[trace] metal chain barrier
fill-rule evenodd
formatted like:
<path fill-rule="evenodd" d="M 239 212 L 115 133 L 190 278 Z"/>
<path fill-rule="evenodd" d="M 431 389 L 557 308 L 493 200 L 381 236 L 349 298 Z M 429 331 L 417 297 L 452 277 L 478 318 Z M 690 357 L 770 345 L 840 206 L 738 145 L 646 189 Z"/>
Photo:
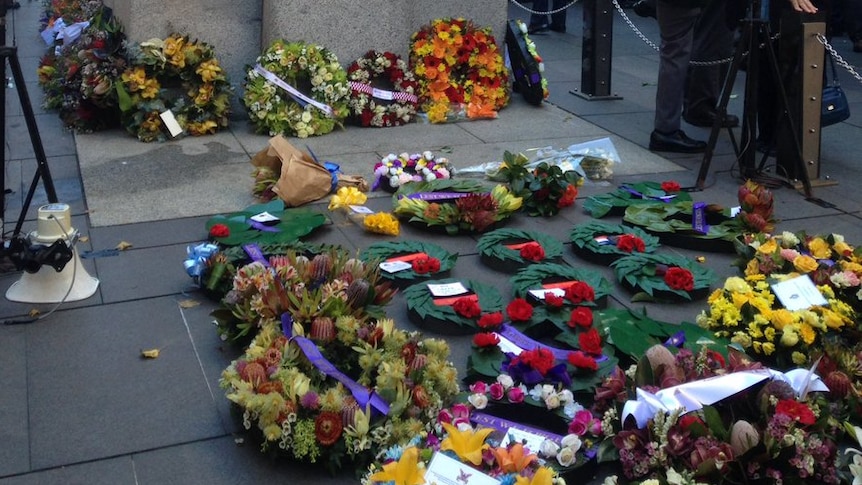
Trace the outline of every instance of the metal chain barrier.
<path fill-rule="evenodd" d="M 862 76 L 855 70 L 853 66 L 848 63 L 835 49 L 822 34 L 818 33 L 816 35 L 817 40 L 821 43 L 837 64 L 841 66 L 848 72 L 858 81 L 862 84 Z"/>
<path fill-rule="evenodd" d="M 516 5 L 523 10 L 531 14 L 542 15 L 549 15 L 561 12 L 576 4 L 580 0 L 574 0 L 566 6 L 556 9 L 545 12 L 536 11 L 531 9 L 520 3 L 516 0 L 508 0 L 512 3 Z"/>
<path fill-rule="evenodd" d="M 619 4 L 617 0 L 612 0 L 615 7 L 617 11 L 633 32 L 647 45 L 653 49 L 658 52 L 659 50 L 659 46 L 653 42 L 644 34 L 638 29 L 625 12 L 621 5 Z"/>

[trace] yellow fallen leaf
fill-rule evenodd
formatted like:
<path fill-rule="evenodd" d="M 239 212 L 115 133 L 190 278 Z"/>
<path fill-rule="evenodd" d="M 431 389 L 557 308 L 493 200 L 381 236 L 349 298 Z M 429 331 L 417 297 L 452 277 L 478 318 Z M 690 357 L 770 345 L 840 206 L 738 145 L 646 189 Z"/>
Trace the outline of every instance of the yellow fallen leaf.
<path fill-rule="evenodd" d="M 200 305 L 200 302 L 195 300 L 190 299 L 186 299 L 179 302 L 179 306 L 184 309 L 191 308 L 195 307 Z"/>
<path fill-rule="evenodd" d="M 121 250 L 125 250 L 130 248 L 134 246 L 130 243 L 125 241 L 121 241 L 116 247 L 116 249 Z"/>
<path fill-rule="evenodd" d="M 31 317 L 36 317 L 40 315 L 41 313 L 39 310 L 34 308 L 29 311 L 28 314 Z"/>
<path fill-rule="evenodd" d="M 697 256 L 696 259 L 697 262 L 700 263 L 704 263 L 706 260 L 707 259 L 703 256 Z"/>
<path fill-rule="evenodd" d="M 149 359 L 155 359 L 159 357 L 159 353 L 160 353 L 159 349 L 152 349 L 148 350 L 142 350 L 141 353 L 142 357 Z"/>
<path fill-rule="evenodd" d="M 89 241 L 89 237 L 87 236 L 81 236 L 78 238 L 79 242 L 83 242 L 85 243 Z"/>

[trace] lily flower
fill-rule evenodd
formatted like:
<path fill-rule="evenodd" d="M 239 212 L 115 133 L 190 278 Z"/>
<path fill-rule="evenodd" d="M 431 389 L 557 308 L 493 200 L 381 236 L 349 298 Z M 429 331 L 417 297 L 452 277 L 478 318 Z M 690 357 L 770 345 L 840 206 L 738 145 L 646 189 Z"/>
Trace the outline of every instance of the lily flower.
<path fill-rule="evenodd" d="M 455 452 L 458 457 L 477 466 L 482 462 L 482 451 L 488 447 L 484 440 L 494 431 L 490 428 L 484 428 L 476 430 L 470 429 L 463 431 L 448 423 L 441 423 L 448 435 L 441 444 L 440 448 L 443 452 L 449 450 Z"/>
<path fill-rule="evenodd" d="M 371 480 L 377 482 L 394 482 L 394 485 L 421 485 L 425 483 L 424 475 L 425 471 L 424 467 L 420 467 L 418 461 L 419 452 L 416 447 L 412 446 L 403 451 L 399 460 L 388 463 L 383 466 L 383 470 L 373 474 Z"/>
<path fill-rule="evenodd" d="M 533 454 L 527 453 L 522 443 L 516 443 L 509 448 L 499 447 L 492 450 L 498 465 L 505 473 L 519 473 L 537 459 L 537 455 Z"/>

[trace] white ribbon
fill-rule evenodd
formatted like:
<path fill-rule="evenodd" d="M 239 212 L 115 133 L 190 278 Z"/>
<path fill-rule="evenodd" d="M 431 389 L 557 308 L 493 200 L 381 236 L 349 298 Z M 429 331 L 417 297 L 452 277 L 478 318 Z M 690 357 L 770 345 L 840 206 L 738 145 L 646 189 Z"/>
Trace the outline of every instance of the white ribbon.
<path fill-rule="evenodd" d="M 266 80 L 288 92 L 293 98 L 311 105 L 322 111 L 328 116 L 332 116 L 333 112 L 332 108 L 325 104 L 319 102 L 305 95 L 259 64 L 257 64 L 254 69 L 257 72 L 263 76 Z"/>
<path fill-rule="evenodd" d="M 802 396 L 812 391 L 828 392 L 828 388 L 812 370 L 796 369 L 784 373 L 772 369 L 764 368 L 755 370 L 741 371 L 719 376 L 712 377 L 663 389 L 653 394 L 640 388 L 636 389 L 637 399 L 627 401 L 624 406 L 621 418 L 624 423 L 628 416 L 634 417 L 639 428 L 643 428 L 659 411 L 670 412 L 681 408 L 685 413 L 697 410 L 722 400 L 768 379 L 782 380 L 791 385 L 797 396 Z"/>

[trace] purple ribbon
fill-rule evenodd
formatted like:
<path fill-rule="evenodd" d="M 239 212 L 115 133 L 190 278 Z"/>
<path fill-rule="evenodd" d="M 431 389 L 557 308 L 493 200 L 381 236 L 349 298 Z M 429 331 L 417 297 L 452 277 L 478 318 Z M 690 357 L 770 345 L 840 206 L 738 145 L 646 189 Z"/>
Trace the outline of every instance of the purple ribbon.
<path fill-rule="evenodd" d="M 531 350 L 537 348 L 543 348 L 550 351 L 557 360 L 567 361 L 568 355 L 573 350 L 566 350 L 552 347 L 534 340 L 520 332 L 510 325 L 504 324 L 498 333 L 502 336 L 509 340 L 519 347 L 525 350 Z M 603 355 L 596 358 L 596 362 L 602 362 L 608 358 Z"/>
<path fill-rule="evenodd" d="M 369 405 L 385 416 L 389 414 L 389 405 L 377 393 L 364 387 L 343 373 L 324 357 L 315 343 L 305 337 L 293 336 L 292 331 L 293 317 L 285 311 L 282 315 L 282 330 L 285 336 L 296 342 L 302 352 L 314 367 L 345 386 L 351 393 L 359 405 L 364 408 Z"/>
<path fill-rule="evenodd" d="M 253 262 L 257 262 L 263 265 L 268 268 L 270 265 L 268 261 L 265 257 L 261 249 L 258 245 L 254 243 L 250 243 L 242 246 L 243 249 Z"/>
<path fill-rule="evenodd" d="M 658 200 L 667 203 L 676 197 L 676 195 L 654 196 L 646 195 L 626 185 L 621 185 L 620 188 L 628 192 L 637 197 L 644 199 L 649 199 Z"/>
<path fill-rule="evenodd" d="M 702 234 L 707 234 L 709 231 L 709 226 L 706 220 L 706 202 L 698 202 L 693 204 L 692 208 L 693 212 L 692 217 L 692 228 L 693 230 Z"/>
<path fill-rule="evenodd" d="M 272 226 L 267 226 L 261 223 L 249 219 L 247 222 L 249 226 L 257 230 L 264 232 L 280 232 L 279 228 Z"/>
<path fill-rule="evenodd" d="M 474 424 L 494 429 L 505 434 L 512 428 L 540 436 L 548 440 L 551 440 L 559 445 L 564 437 L 559 435 L 523 424 L 511 421 L 484 413 L 475 411 L 471 413 L 470 419 Z M 539 450 L 530 450 L 536 452 Z"/>
<path fill-rule="evenodd" d="M 489 195 L 486 193 L 482 194 L 478 193 L 474 193 L 466 192 L 468 193 L 454 192 L 419 192 L 405 196 L 410 199 L 431 200 L 447 200 L 467 197 L 474 195 Z"/>

